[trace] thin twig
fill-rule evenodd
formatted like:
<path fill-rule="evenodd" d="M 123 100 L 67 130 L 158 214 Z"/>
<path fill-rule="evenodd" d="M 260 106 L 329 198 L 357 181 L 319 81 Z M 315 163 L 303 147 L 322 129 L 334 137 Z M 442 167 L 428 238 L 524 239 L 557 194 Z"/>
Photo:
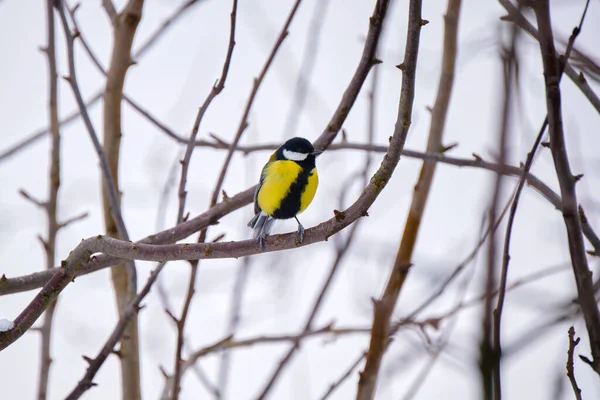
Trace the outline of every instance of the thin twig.
<path fill-rule="evenodd" d="M 519 180 L 509 214 L 505 236 L 500 281 L 496 307 L 494 311 L 494 351 L 496 364 L 495 369 L 497 391 L 500 391 L 500 373 L 502 352 L 501 345 L 501 320 L 504 303 L 506 286 L 510 256 L 510 241 L 519 200 L 523 188 L 525 183 L 525 178 L 531 169 L 536 152 L 540 144 L 548 123 L 548 116 L 546 115 L 535 141 L 530 151 L 527 156 L 522 175 Z M 576 39 L 581 31 L 583 22 L 589 5 L 588 0 L 578 26 L 574 29 L 572 34 L 569 39 L 564 55 L 561 59 L 560 69 L 558 79 L 560 82 L 564 69 L 564 67 L 568 61 Z"/>
<path fill-rule="evenodd" d="M 548 0 L 535 1 L 534 10 L 538 24 L 540 45 L 544 70 L 550 141 L 550 147 L 561 191 L 562 203 L 562 212 L 568 238 L 569 248 L 577 289 L 579 302 L 584 318 L 589 337 L 592 359 L 589 363 L 596 373 L 600 374 L 600 311 L 595 299 L 592 277 L 588 264 L 583 238 L 581 220 L 578 210 L 578 203 L 575 189 L 576 177 L 572 174 L 566 149 L 561 111 L 561 96 L 559 84 L 559 74 L 560 70 L 555 49 Z"/>
<path fill-rule="evenodd" d="M 578 400 L 582 400 L 581 390 L 578 386 L 575 376 L 574 371 L 574 353 L 576 346 L 580 343 L 580 338 L 575 339 L 575 331 L 573 326 L 571 326 L 568 331 L 569 344 L 568 351 L 568 355 L 566 365 L 566 374 L 570 382 L 576 399 Z"/>
<path fill-rule="evenodd" d="M 187 195 L 185 188 L 187 180 L 187 174 L 192 154 L 195 148 L 194 144 L 200 125 L 205 113 L 215 97 L 221 93 L 225 86 L 226 79 L 229 71 L 235 45 L 235 37 L 237 10 L 238 0 L 233 0 L 232 5 L 232 10 L 230 14 L 230 33 L 227 52 L 220 77 L 213 86 L 199 110 L 196 117 L 182 163 L 182 168 L 178 194 L 179 196 L 179 204 L 177 218 L 177 224 L 180 224 L 183 220 Z M 179 319 L 174 320 L 176 323 L 177 334 L 174 363 L 173 384 L 171 395 L 172 400 L 176 400 L 179 398 L 181 377 L 182 355 L 185 340 L 184 330 L 192 299 L 195 292 L 195 285 L 197 273 L 198 263 L 193 261 L 190 264 L 190 274 L 186 296 Z M 201 243 L 205 241 L 208 228 L 201 233 L 198 241 Z M 210 208 L 216 204 L 216 198 L 210 204 Z"/>
<path fill-rule="evenodd" d="M 57 71 L 55 45 L 55 22 L 53 0 L 46 0 L 47 29 L 47 45 L 44 51 L 47 57 L 48 63 L 49 92 L 48 97 L 48 106 L 49 124 L 51 135 L 50 165 L 49 172 L 49 190 L 48 199 L 44 206 L 47 215 L 48 223 L 47 237 L 43 242 L 46 255 L 46 270 L 54 269 L 56 249 L 56 237 L 61 226 L 57 221 L 57 213 L 58 195 L 60 184 L 60 135 L 58 115 Z M 49 380 L 51 361 L 51 347 L 52 327 L 57 301 L 56 299 L 48 307 L 44 315 L 44 319 L 40 329 L 41 335 L 41 345 L 38 389 L 37 396 L 38 400 L 46 400 L 48 393 Z"/>
<path fill-rule="evenodd" d="M 501 345 L 500 326 L 501 308 L 493 309 L 493 296 L 488 296 L 484 302 L 482 320 L 482 334 L 480 342 L 479 364 L 482 393 L 482 398 L 486 400 L 501 400 L 502 396 L 501 376 Z M 507 145 L 512 113 L 512 103 L 514 99 L 514 86 L 517 81 L 516 75 L 518 62 L 516 52 L 519 31 L 516 25 L 512 25 L 510 32 L 510 44 L 501 50 L 501 58 L 503 65 L 503 84 L 501 118 L 498 135 L 498 150 L 500 162 L 504 163 L 507 158 Z M 486 292 L 490 293 L 496 289 L 498 268 L 496 257 L 497 253 L 497 244 L 495 232 L 492 232 L 488 241 L 487 266 L 484 287 Z M 503 182 L 501 174 L 496 174 L 488 211 L 490 220 L 494 220 L 497 214 Z M 500 287 L 499 292 L 499 302 L 503 302 L 503 293 Z M 540 141 L 543 133 L 539 134 Z M 533 160 L 533 153 L 530 159 Z"/>

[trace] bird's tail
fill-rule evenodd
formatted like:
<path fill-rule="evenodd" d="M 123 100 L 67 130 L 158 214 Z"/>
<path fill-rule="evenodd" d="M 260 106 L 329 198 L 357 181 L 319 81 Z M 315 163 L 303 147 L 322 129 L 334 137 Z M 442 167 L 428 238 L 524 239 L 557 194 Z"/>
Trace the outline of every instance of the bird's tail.
<path fill-rule="evenodd" d="M 274 223 L 275 219 L 259 211 L 249 222 L 247 226 L 253 229 L 253 238 L 265 238 L 269 234 Z"/>

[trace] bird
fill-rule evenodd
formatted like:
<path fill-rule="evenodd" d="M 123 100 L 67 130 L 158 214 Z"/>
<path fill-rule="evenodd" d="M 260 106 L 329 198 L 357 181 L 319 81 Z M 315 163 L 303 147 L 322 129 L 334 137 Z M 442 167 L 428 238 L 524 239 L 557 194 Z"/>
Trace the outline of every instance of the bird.
<path fill-rule="evenodd" d="M 298 219 L 297 215 L 305 211 L 314 198 L 318 184 L 318 177 L 315 160 L 317 156 L 321 154 L 323 150 L 315 150 L 311 142 L 304 138 L 295 137 L 288 140 L 273 153 L 263 168 L 254 195 L 254 216 L 248 223 L 248 227 L 253 228 L 253 238 L 258 240 L 260 247 L 264 247 L 263 241 L 270 232 L 275 220 L 295 218 L 298 224 L 298 239 L 301 244 L 304 237 L 304 228 Z"/>

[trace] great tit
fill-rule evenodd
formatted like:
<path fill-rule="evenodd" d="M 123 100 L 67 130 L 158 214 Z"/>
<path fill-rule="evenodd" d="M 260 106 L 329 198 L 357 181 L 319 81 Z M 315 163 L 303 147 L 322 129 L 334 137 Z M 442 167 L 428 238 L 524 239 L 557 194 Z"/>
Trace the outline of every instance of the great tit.
<path fill-rule="evenodd" d="M 322 151 L 314 149 L 313 145 L 305 138 L 295 137 L 286 142 L 273 153 L 269 160 L 262 169 L 261 176 L 254 195 L 254 217 L 249 221 L 248 226 L 253 229 L 253 237 L 258 238 L 260 247 L 263 248 L 263 240 L 270 232 L 275 220 L 295 218 L 298 224 L 298 237 L 301 244 L 303 240 L 304 228 L 296 216 L 301 213 L 309 206 L 313 199 L 318 185 L 318 176 L 315 163 L 315 159 Z"/>

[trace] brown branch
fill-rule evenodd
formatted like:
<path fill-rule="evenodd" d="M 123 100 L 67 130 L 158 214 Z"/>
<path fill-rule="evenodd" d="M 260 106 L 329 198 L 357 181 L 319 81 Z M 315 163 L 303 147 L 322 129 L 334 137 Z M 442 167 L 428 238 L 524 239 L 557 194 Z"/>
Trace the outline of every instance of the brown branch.
<path fill-rule="evenodd" d="M 582 73 L 578 73 L 571 65 L 568 61 L 564 66 L 564 72 L 570 79 L 580 90 L 596 110 L 600 114 L 600 98 L 593 90 L 584 77 Z M 516 24 L 539 42 L 540 40 L 539 32 L 535 28 L 521 13 L 518 8 L 511 3 L 510 0 L 498 0 L 501 5 L 506 9 L 509 15 L 508 20 Z"/>
<path fill-rule="evenodd" d="M 510 241 L 519 200 L 524 186 L 526 176 L 529 172 L 532 166 L 535 154 L 541 142 L 543 136 L 548 124 L 548 115 L 546 115 L 535 141 L 530 151 L 527 156 L 525 164 L 515 192 L 510 211 L 505 235 L 499 288 L 497 302 L 494 312 L 494 323 L 493 342 L 495 358 L 496 390 L 500 392 L 500 373 L 502 352 L 501 343 L 501 320 L 504 303 L 510 256 Z M 572 34 L 569 39 L 564 55 L 561 59 L 561 63 L 559 69 L 558 80 L 560 81 L 564 71 L 564 67 L 567 63 L 577 37 L 581 31 L 589 3 L 588 1 L 584 10 L 578 26 L 574 29 Z M 514 58 L 514 47 L 511 54 Z"/>
<path fill-rule="evenodd" d="M 48 201 L 44 204 L 47 215 L 48 223 L 47 237 L 44 241 L 44 247 L 46 255 L 46 270 L 53 270 L 55 263 L 56 241 L 57 234 L 61 226 L 57 221 L 57 211 L 58 193 L 60 185 L 60 136 L 58 112 L 57 75 L 55 44 L 55 25 L 53 0 L 46 0 L 46 6 L 48 42 L 45 51 L 48 62 L 49 92 L 48 103 L 49 129 L 52 137 L 50 155 L 49 186 Z M 41 338 L 41 345 L 38 389 L 37 396 L 38 400 L 46 400 L 48 393 L 49 380 L 51 361 L 51 343 L 53 319 L 57 301 L 51 302 L 45 312 L 43 322 L 40 328 Z"/>
<path fill-rule="evenodd" d="M 104 97 L 104 107 L 103 118 L 104 128 L 103 147 L 118 196 L 116 205 L 120 208 L 120 195 L 119 172 L 122 131 L 122 122 L 121 111 L 123 95 L 123 88 L 127 71 L 132 64 L 131 51 L 133 41 L 139 23 L 142 17 L 144 0 L 129 0 L 120 12 L 116 12 L 110 0 L 104 0 L 103 3 L 111 20 L 113 29 L 113 46 L 111 60 L 108 69 Z M 137 400 L 141 399 L 138 322 L 135 314 L 124 329 L 120 342 L 119 359 L 121 367 L 122 398 Z M 119 315 L 123 313 L 137 293 L 137 272 L 133 262 L 126 265 L 119 265 L 111 267 L 111 277 Z M 107 185 L 102 185 L 102 192 L 104 215 L 104 222 L 107 235 L 128 240 L 128 238 L 121 236 L 111 212 L 110 195 Z"/>
<path fill-rule="evenodd" d="M 581 390 L 578 386 L 575 376 L 574 369 L 574 353 L 576 346 L 580 343 L 580 338 L 575 339 L 575 331 L 573 326 L 571 326 L 568 331 L 569 345 L 567 355 L 566 370 L 566 374 L 570 382 L 576 399 L 578 400 L 582 400 Z"/>
<path fill-rule="evenodd" d="M 540 46 L 544 70 L 550 141 L 550 146 L 561 191 L 562 203 L 562 212 L 567 232 L 569 247 L 578 294 L 579 303 L 583 314 L 589 336 L 592 359 L 589 365 L 600 375 L 600 312 L 595 300 L 591 273 L 588 264 L 583 240 L 581 220 L 578 211 L 578 204 L 575 188 L 576 179 L 572 174 L 566 149 L 561 112 L 561 96 L 559 84 L 559 74 L 560 70 L 555 49 L 548 1 L 539 0 L 535 4 L 534 9 L 538 23 Z"/>
<path fill-rule="evenodd" d="M 436 163 L 426 162 L 423 166 L 416 186 L 403 237 L 386 287 L 380 300 L 374 301 L 374 317 L 369 348 L 364 369 L 360 374 L 356 400 L 371 400 L 374 396 L 382 358 L 388 344 L 390 321 L 397 299 L 410 265 L 412 250 L 415 242 L 419 224 L 424 208 L 435 169 Z M 421 28 L 426 23 L 421 16 L 422 0 L 411 0 L 409 6 L 407 36 L 404 62 L 399 66 L 403 73 L 401 94 L 397 120 L 394 134 L 406 138 L 410 125 L 414 98 L 416 69 Z M 454 74 L 454 60 L 456 53 L 456 33 L 460 1 L 451 0 L 446 14 L 446 28 L 442 71 L 437 99 L 434 107 L 427 148 L 431 152 L 440 150 L 446 112 L 452 86 L 452 78 Z M 455 33 L 451 39 L 453 28 Z M 450 8 L 452 2 L 455 8 Z"/>

